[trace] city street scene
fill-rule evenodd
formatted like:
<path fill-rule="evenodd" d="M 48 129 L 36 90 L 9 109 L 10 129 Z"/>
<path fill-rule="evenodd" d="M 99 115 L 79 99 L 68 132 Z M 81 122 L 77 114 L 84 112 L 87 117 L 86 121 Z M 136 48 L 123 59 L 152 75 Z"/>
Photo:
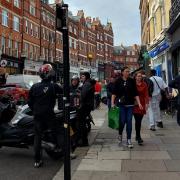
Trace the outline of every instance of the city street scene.
<path fill-rule="evenodd" d="M 180 32 L 180 0 L 100 0 L 96 1 L 90 0 L 0 0 L 0 180 L 135 180 L 180 180 Z"/>

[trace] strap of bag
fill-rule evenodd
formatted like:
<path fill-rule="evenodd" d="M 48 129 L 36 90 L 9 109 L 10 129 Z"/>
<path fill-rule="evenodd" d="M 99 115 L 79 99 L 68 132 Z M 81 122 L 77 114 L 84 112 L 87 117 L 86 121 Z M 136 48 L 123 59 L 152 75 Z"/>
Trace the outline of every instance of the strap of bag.
<path fill-rule="evenodd" d="M 156 79 L 153 77 L 153 78 L 155 81 L 160 90 L 162 90 L 159 85 Z"/>

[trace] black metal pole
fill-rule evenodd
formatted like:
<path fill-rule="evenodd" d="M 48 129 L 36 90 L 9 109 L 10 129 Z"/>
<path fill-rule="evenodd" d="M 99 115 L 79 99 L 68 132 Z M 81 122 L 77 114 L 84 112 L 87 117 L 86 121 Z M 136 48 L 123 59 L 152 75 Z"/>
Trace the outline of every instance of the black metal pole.
<path fill-rule="evenodd" d="M 67 24 L 68 18 L 68 6 L 67 4 L 63 4 L 62 6 L 63 14 L 63 21 L 66 21 L 61 23 L 65 24 L 66 25 L 62 27 L 63 41 L 63 69 L 64 87 L 63 89 L 64 93 L 63 102 L 64 122 L 64 141 L 65 139 L 64 146 L 65 153 L 64 158 L 64 180 L 71 180 L 71 168 L 70 149 L 70 128 L 69 126 L 70 112 L 69 108 L 70 100 L 69 79 L 69 72 L 70 68 L 69 59 L 69 45 L 68 26 L 68 22 Z"/>

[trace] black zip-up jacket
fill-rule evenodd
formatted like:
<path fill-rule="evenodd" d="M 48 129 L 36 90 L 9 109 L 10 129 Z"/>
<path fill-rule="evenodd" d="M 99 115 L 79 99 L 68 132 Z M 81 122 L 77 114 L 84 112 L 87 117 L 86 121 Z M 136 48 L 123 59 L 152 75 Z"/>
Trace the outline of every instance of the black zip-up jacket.
<path fill-rule="evenodd" d="M 95 88 L 93 83 L 91 79 L 89 79 L 85 81 L 82 87 L 81 92 L 81 107 L 85 107 L 92 110 L 94 109 L 94 96 Z"/>
<path fill-rule="evenodd" d="M 59 95 L 63 94 L 63 92 L 62 88 L 58 85 L 49 81 L 45 81 L 43 80 L 42 82 L 35 84 L 31 87 L 29 94 L 29 98 L 28 103 L 29 107 L 32 109 L 34 117 L 35 116 L 45 117 L 54 116 L 54 108 L 56 103 L 56 99 L 58 96 Z"/>
<path fill-rule="evenodd" d="M 180 75 L 178 76 L 173 80 L 169 83 L 169 87 L 172 88 L 178 89 L 178 104 L 180 107 Z"/>
<path fill-rule="evenodd" d="M 120 104 L 125 105 L 134 105 L 136 95 L 137 97 L 138 95 L 138 94 L 135 80 L 130 78 L 129 77 L 126 81 L 121 78 L 120 78 L 115 82 L 112 94 L 117 96 L 118 99 L 119 97 Z"/>

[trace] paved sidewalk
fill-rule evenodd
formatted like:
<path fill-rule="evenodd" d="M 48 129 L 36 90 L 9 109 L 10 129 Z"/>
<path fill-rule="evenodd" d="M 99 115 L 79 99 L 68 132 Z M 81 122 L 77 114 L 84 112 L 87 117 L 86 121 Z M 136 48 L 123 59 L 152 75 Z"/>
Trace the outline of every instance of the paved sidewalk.
<path fill-rule="evenodd" d="M 125 146 L 126 142 L 125 138 L 124 139 L 123 145 L 119 146 L 117 139 L 117 132 L 108 128 L 107 125 L 107 117 L 106 110 L 104 107 L 100 110 L 95 112 L 94 115 L 97 123 L 97 127 L 92 131 L 92 136 L 95 138 L 91 138 L 92 144 L 89 149 L 87 148 L 78 148 L 76 152 L 79 156 L 77 160 L 72 161 L 72 179 L 75 180 L 142 180 L 180 180 L 180 129 L 177 125 L 175 120 L 167 116 L 164 116 L 164 129 L 159 129 L 155 132 L 151 132 L 148 128 L 147 118 L 144 118 L 143 124 L 142 137 L 144 140 L 144 146 L 138 146 L 134 139 L 136 138 L 133 131 L 133 139 L 134 147 L 131 151 Z M 58 180 L 63 179 L 62 169 L 56 176 L 53 180 Z M 100 128 L 101 124 L 103 126 Z"/>

